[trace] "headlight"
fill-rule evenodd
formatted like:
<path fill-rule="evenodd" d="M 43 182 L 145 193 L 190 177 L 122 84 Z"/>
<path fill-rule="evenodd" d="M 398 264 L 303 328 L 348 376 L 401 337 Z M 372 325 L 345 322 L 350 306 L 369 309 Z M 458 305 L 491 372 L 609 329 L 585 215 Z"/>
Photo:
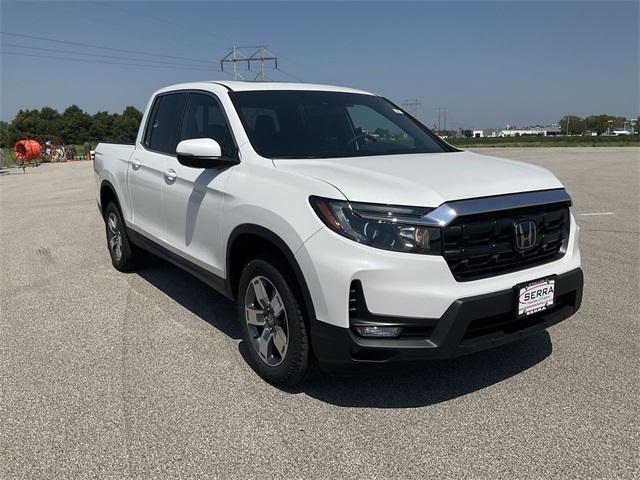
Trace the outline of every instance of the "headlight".
<path fill-rule="evenodd" d="M 331 229 L 337 233 L 360 243 L 382 249 L 396 251 L 436 255 L 441 255 L 442 251 L 441 238 L 441 232 L 439 228 L 420 225 L 422 217 L 431 210 L 426 208 L 403 207 L 371 204 L 355 203 L 312 196 L 310 202 L 313 208 L 322 221 Z"/>

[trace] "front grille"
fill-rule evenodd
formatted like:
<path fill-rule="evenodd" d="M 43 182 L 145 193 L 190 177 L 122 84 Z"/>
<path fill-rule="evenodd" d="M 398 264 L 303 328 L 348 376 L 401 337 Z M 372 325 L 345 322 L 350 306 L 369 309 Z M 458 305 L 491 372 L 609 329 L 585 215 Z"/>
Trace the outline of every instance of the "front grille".
<path fill-rule="evenodd" d="M 458 217 L 455 221 L 443 229 L 443 254 L 455 279 L 459 281 L 468 281 L 529 268 L 556 260 L 564 255 L 569 236 L 570 217 L 568 203 L 530 207 Z M 534 247 L 524 252 L 518 251 L 515 247 L 515 238 L 514 225 L 522 221 L 535 221 L 537 232 L 537 239 Z"/>

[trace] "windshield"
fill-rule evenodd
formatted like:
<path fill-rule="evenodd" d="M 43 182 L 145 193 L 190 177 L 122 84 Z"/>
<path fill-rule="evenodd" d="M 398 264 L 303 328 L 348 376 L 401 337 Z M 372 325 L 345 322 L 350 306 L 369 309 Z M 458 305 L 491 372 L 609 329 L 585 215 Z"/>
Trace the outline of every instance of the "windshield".
<path fill-rule="evenodd" d="M 239 115 L 253 147 L 262 156 L 269 158 L 328 158 L 393 154 L 431 153 L 450 151 L 422 126 L 410 118 L 390 102 L 378 96 L 340 92 L 271 90 L 259 91 L 230 92 L 230 96 Z"/>

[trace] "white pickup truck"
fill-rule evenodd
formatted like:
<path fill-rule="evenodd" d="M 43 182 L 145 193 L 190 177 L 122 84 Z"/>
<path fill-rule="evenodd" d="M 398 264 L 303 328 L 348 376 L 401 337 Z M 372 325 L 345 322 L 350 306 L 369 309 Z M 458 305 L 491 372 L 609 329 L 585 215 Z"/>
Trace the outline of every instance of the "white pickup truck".
<path fill-rule="evenodd" d="M 254 369 L 269 382 L 280 385 L 300 384 L 317 366 L 338 375 L 359 367 L 452 357 L 511 342 L 570 317 L 580 307 L 583 280 L 578 243 L 578 228 L 570 212 L 571 198 L 553 174 L 537 166 L 465 152 L 450 146 L 402 109 L 378 95 L 354 89 L 320 85 L 213 81 L 175 85 L 155 92 L 148 103 L 135 145 L 98 144 L 95 156 L 97 202 L 106 225 L 107 244 L 114 268 L 127 272 L 140 264 L 142 248 L 173 262 L 237 302 L 242 334 Z"/>

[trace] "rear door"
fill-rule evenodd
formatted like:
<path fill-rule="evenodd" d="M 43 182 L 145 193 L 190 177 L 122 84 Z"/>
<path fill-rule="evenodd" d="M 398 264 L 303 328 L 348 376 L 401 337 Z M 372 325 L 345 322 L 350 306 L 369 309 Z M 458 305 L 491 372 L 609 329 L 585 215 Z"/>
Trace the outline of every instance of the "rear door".
<path fill-rule="evenodd" d="M 166 230 L 162 208 L 162 190 L 167 174 L 167 166 L 168 160 L 175 152 L 180 133 L 182 117 L 188 95 L 182 92 L 157 95 L 146 123 L 146 128 L 141 143 L 135 151 L 130 160 L 129 182 L 133 211 L 132 219 L 134 228 L 152 240 L 164 240 L 166 236 Z"/>
<path fill-rule="evenodd" d="M 166 241 L 172 249 L 201 267 L 221 276 L 224 270 L 225 253 L 221 246 L 221 217 L 224 198 L 224 188 L 228 178 L 237 166 L 222 168 L 192 168 L 181 165 L 173 155 L 168 159 L 167 168 L 172 174 L 172 178 L 164 178 L 163 191 L 163 205 L 166 227 Z M 212 138 L 220 144 L 223 154 L 229 156 L 235 155 L 236 147 L 224 110 L 217 97 L 212 92 L 192 91 L 189 95 L 180 132 L 180 141 L 197 138 Z"/>

